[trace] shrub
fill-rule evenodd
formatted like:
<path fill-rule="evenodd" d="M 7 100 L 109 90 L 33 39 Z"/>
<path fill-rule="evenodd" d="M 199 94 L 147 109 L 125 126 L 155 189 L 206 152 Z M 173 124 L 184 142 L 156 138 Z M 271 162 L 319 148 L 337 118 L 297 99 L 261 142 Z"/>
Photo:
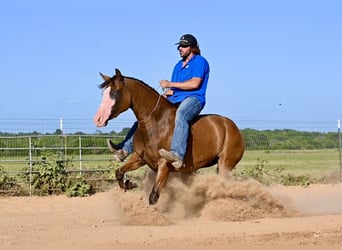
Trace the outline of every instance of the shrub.
<path fill-rule="evenodd" d="M 286 186 L 297 185 L 305 186 L 309 186 L 312 181 L 308 175 L 303 175 L 295 176 L 284 172 L 284 168 L 268 169 L 267 170 L 266 165 L 267 161 L 260 158 L 258 158 L 255 166 L 253 167 L 245 168 L 234 173 L 238 177 L 244 179 L 251 178 L 265 185 L 269 185 L 277 183 L 280 183 Z"/>
<path fill-rule="evenodd" d="M 70 187 L 68 188 L 67 188 L 66 192 L 65 192 L 68 197 L 84 197 L 94 193 L 94 191 L 91 185 L 87 183 L 85 179 L 83 178 L 81 178 L 76 181 L 77 182 L 72 183 Z"/>
<path fill-rule="evenodd" d="M 48 195 L 65 193 L 69 196 L 75 197 L 76 196 L 84 196 L 94 193 L 91 185 L 87 183 L 85 179 L 73 178 L 75 179 L 67 179 L 66 166 L 69 161 L 60 160 L 60 156 L 48 152 L 44 152 L 44 154 L 41 154 L 40 159 L 32 163 L 33 171 L 31 184 L 33 189 L 34 194 L 43 196 Z M 29 174 L 25 174 L 24 178 L 29 182 Z M 25 169 L 26 173 L 28 173 L 28 169 Z"/>

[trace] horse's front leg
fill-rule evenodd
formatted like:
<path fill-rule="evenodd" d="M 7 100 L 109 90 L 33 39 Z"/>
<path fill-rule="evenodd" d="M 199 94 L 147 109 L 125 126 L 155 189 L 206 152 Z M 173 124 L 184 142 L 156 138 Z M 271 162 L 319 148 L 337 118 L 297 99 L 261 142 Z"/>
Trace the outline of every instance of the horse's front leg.
<path fill-rule="evenodd" d="M 139 168 L 145 164 L 138 154 L 134 153 L 133 153 L 129 159 L 124 165 L 117 169 L 115 173 L 119 186 L 126 191 L 127 190 L 137 187 L 137 184 L 131 181 L 125 177 L 125 175 L 127 172 L 135 170 Z"/>
<path fill-rule="evenodd" d="M 169 174 L 169 169 L 165 160 L 161 160 L 161 161 L 158 165 L 157 175 L 156 176 L 156 180 L 149 197 L 149 204 L 152 205 L 156 204 L 159 198 L 161 191 L 164 187 L 166 184 Z"/>

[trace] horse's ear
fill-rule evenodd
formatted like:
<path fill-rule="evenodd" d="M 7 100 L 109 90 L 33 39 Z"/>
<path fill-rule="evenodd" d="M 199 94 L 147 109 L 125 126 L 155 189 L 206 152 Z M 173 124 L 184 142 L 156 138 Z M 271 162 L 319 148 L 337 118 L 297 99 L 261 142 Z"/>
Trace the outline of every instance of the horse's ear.
<path fill-rule="evenodd" d="M 106 81 L 110 79 L 110 77 L 105 75 L 100 72 L 99 74 L 100 74 L 102 78 Z"/>
<path fill-rule="evenodd" d="M 123 81 L 123 77 L 119 69 L 116 68 L 115 71 L 115 79 L 121 81 Z"/>
<path fill-rule="evenodd" d="M 122 75 L 119 69 L 115 68 L 115 75 L 121 78 Z"/>

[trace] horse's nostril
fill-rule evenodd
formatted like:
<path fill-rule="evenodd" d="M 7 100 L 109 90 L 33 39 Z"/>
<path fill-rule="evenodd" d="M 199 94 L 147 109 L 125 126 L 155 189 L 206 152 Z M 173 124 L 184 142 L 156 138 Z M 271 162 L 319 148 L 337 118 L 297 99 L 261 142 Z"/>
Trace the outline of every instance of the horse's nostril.
<path fill-rule="evenodd" d="M 101 116 L 98 116 L 97 121 L 100 122 L 101 122 L 102 119 Z"/>
<path fill-rule="evenodd" d="M 102 120 L 103 120 L 101 115 L 96 115 L 94 118 L 94 122 L 98 127 L 99 125 L 100 123 L 101 125 Z"/>

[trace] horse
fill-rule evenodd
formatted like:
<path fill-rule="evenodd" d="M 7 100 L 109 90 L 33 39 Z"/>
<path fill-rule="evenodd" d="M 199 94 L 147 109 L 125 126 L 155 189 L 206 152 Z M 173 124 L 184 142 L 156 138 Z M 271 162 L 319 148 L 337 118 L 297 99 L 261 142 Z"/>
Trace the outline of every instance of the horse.
<path fill-rule="evenodd" d="M 186 154 L 183 161 L 185 166 L 178 169 L 174 168 L 171 163 L 160 157 L 158 150 L 162 148 L 169 150 L 175 124 L 175 115 L 177 106 L 171 103 L 154 89 L 139 79 L 122 75 L 119 69 L 115 69 L 115 75 L 110 77 L 100 73 L 104 81 L 99 87 L 103 89 L 102 96 L 102 100 L 93 120 L 97 127 L 102 127 L 107 126 L 109 120 L 116 118 L 120 114 L 128 109 L 132 110 L 138 122 L 138 126 L 133 138 L 134 151 L 125 163 L 115 171 L 115 175 L 120 187 L 125 190 L 131 189 L 137 186 L 126 177 L 127 172 L 136 170 L 142 166 L 146 165 L 156 172 L 155 181 L 149 196 L 149 204 L 152 205 L 156 204 L 160 196 L 162 190 L 165 186 L 170 172 L 179 172 L 185 175 L 189 175 L 199 169 L 212 166 L 217 164 L 217 173 L 224 176 L 229 176 L 232 170 L 242 158 L 245 149 L 243 137 L 237 125 L 230 118 L 215 114 L 200 114 L 191 121 Z"/>

